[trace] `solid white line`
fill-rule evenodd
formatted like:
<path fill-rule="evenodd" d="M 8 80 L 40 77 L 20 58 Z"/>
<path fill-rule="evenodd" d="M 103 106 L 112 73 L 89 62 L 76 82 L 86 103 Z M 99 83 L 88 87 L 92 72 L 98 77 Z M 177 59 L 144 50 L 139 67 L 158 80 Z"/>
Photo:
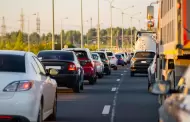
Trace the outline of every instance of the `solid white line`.
<path fill-rule="evenodd" d="M 102 112 L 103 115 L 108 114 L 109 114 L 110 110 L 110 105 L 105 105 Z"/>
<path fill-rule="evenodd" d="M 116 91 L 118 89 L 115 87 L 113 87 L 111 91 Z"/>
<path fill-rule="evenodd" d="M 120 81 L 120 79 L 117 79 L 117 81 Z"/>

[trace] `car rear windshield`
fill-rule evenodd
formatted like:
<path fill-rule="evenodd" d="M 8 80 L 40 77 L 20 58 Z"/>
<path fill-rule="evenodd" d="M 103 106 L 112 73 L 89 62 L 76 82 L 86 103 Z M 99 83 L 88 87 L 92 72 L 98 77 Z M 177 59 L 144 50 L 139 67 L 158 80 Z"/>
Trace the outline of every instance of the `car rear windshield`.
<path fill-rule="evenodd" d="M 121 55 L 116 55 L 117 60 L 118 59 L 123 58 L 123 56 Z"/>
<path fill-rule="evenodd" d="M 139 52 L 135 53 L 135 56 L 133 57 L 138 58 L 154 58 L 155 54 L 154 52 Z"/>
<path fill-rule="evenodd" d="M 106 57 L 104 53 L 100 53 L 99 51 L 98 55 L 99 54 L 101 59 L 106 59 Z"/>
<path fill-rule="evenodd" d="M 66 60 L 73 61 L 74 59 L 73 53 L 71 52 L 62 52 L 64 51 L 60 52 L 53 51 L 51 52 L 40 52 L 38 55 L 39 58 L 42 58 L 43 61 L 43 59 L 50 60 L 48 59 L 61 60 Z"/>
<path fill-rule="evenodd" d="M 86 51 L 74 51 L 77 57 L 77 58 L 82 59 L 88 59 L 88 56 Z"/>
<path fill-rule="evenodd" d="M 113 56 L 113 53 L 111 52 L 106 52 L 108 56 Z"/>
<path fill-rule="evenodd" d="M 21 73 L 26 72 L 25 67 L 25 56 L 17 55 L 4 55 L 4 54 L 2 55 L 1 53 L 0 58 L 0 72 L 23 72 Z"/>
<path fill-rule="evenodd" d="M 98 60 L 98 56 L 96 54 L 92 54 L 92 58 L 95 60 Z"/>

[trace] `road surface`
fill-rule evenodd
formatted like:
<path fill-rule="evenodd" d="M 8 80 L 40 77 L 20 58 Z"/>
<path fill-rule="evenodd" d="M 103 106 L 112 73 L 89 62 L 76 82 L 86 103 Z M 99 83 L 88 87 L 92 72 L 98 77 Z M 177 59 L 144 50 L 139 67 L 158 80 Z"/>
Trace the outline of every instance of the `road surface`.
<path fill-rule="evenodd" d="M 116 71 L 112 71 L 112 76 L 106 76 L 103 78 L 98 80 L 97 84 L 92 86 L 87 84 L 85 85 L 85 89 L 82 93 L 78 94 L 74 93 L 70 90 L 62 90 L 62 93 L 59 93 L 58 98 L 57 122 L 157 122 L 158 112 L 158 108 L 157 97 L 152 95 L 147 92 L 147 77 L 140 75 L 136 77 L 130 77 L 129 73 L 129 69 L 126 67 L 121 67 Z"/>

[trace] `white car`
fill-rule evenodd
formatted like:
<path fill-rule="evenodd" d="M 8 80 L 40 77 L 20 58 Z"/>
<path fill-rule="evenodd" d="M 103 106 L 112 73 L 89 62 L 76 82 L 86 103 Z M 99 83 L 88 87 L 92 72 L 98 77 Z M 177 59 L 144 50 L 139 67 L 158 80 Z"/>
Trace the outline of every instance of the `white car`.
<path fill-rule="evenodd" d="M 33 53 L 21 51 L 4 51 L 0 50 L 0 76 L 1 80 L 0 85 L 0 122 L 3 121 L 29 122 L 41 122 L 48 118 L 52 121 L 56 121 L 57 92 L 56 94 L 57 85 L 56 81 L 50 78 L 50 74 L 53 75 L 57 75 L 58 72 L 54 69 L 50 69 L 49 72 L 46 72 L 43 66 L 36 56 Z"/>
<path fill-rule="evenodd" d="M 101 78 L 104 76 L 104 63 L 102 62 L 100 57 L 98 53 L 92 53 L 92 57 L 94 62 L 96 66 L 96 69 L 97 75 L 100 79 Z"/>
<path fill-rule="evenodd" d="M 114 67 L 114 70 L 117 70 L 118 59 L 116 57 L 114 53 L 110 51 L 106 51 L 107 54 L 110 61 L 110 64 L 113 69 Z"/>

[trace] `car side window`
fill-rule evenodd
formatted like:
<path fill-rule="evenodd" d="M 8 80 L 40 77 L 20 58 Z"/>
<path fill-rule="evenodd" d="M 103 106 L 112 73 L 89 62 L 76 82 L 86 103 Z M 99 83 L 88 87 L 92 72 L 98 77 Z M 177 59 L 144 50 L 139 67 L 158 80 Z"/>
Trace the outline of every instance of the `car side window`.
<path fill-rule="evenodd" d="M 43 75 L 47 75 L 46 74 L 44 67 L 41 63 L 37 58 L 33 56 L 33 57 L 37 64 L 40 70 L 40 74 L 41 72 Z"/>
<path fill-rule="evenodd" d="M 37 74 L 40 74 L 40 70 L 36 62 L 32 56 L 30 59 L 31 63 L 31 64 Z"/>

